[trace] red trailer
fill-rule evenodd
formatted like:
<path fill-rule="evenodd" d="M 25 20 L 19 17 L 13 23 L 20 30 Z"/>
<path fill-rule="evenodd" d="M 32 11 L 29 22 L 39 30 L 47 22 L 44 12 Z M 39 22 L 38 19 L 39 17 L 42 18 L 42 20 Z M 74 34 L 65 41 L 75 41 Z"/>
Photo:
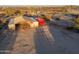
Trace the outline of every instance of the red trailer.
<path fill-rule="evenodd" d="M 36 19 L 39 23 L 39 25 L 42 25 L 40 26 L 45 25 L 45 20 L 39 17 L 38 17 Z"/>

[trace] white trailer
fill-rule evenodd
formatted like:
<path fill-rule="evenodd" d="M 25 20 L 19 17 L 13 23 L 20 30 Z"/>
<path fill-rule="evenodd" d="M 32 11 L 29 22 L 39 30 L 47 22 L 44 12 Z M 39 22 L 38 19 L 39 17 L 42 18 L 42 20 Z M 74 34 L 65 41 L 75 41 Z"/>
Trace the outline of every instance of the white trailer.
<path fill-rule="evenodd" d="M 8 26 L 10 28 L 8 29 L 15 30 L 15 26 L 16 24 L 20 24 L 21 28 L 27 27 L 31 28 L 35 28 L 38 27 L 38 23 L 35 19 L 27 17 L 19 16 L 15 17 L 14 19 L 10 19 Z"/>
<path fill-rule="evenodd" d="M 14 20 L 12 19 L 9 20 L 8 28 L 11 30 L 15 30 L 15 27 Z"/>

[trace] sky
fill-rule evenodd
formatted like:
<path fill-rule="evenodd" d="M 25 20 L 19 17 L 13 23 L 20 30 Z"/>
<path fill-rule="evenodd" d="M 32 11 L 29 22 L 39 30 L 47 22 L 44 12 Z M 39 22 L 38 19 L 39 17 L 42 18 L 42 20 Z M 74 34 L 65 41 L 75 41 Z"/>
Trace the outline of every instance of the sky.
<path fill-rule="evenodd" d="M 79 0 L 0 0 L 0 5 L 79 5 Z"/>

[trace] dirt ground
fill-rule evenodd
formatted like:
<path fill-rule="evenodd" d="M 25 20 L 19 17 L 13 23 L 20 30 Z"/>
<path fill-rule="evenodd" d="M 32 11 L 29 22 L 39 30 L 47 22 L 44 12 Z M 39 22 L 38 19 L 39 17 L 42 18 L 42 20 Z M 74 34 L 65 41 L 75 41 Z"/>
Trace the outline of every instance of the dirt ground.
<path fill-rule="evenodd" d="M 24 53 L 22 54 L 27 53 L 36 53 L 35 46 L 34 47 L 34 42 L 33 41 L 35 40 L 33 40 L 35 29 L 32 29 L 28 30 L 30 29 L 27 29 L 23 30 L 19 30 L 17 35 L 16 40 L 15 42 L 11 53 Z"/>
<path fill-rule="evenodd" d="M 8 30 L 4 31 L 5 32 L 1 35 L 0 36 L 0 53 L 5 53 L 20 54 L 49 54 L 47 53 L 52 54 L 54 54 L 59 53 L 57 54 L 61 54 L 65 53 L 63 54 L 79 53 L 79 34 L 77 33 L 72 32 L 59 27 L 54 25 L 47 25 L 49 26 L 45 26 L 34 29 L 26 29 L 24 30 L 20 29 L 16 31 L 6 31 Z"/>

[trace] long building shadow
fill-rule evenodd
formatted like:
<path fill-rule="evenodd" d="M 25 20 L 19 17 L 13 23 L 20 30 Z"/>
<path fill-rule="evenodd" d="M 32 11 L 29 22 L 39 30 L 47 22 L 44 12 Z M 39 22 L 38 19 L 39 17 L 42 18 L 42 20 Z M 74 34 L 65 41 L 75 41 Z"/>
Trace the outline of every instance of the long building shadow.
<path fill-rule="evenodd" d="M 0 40 L 0 54 L 10 54 L 12 49 L 13 49 L 13 46 L 16 40 L 17 35 L 18 31 L 19 30 L 15 31 L 7 31 L 5 36 L 7 36 L 5 38 Z"/>
<path fill-rule="evenodd" d="M 37 29 L 35 34 L 34 37 L 34 41 L 36 49 L 36 53 L 40 54 L 44 54 L 51 53 L 51 51 L 49 50 L 51 50 L 49 45 L 47 41 L 45 39 L 41 34 L 41 32 L 39 32 L 39 29 Z"/>
<path fill-rule="evenodd" d="M 44 31 L 39 31 L 39 29 L 37 29 L 34 37 L 35 40 L 34 40 L 36 47 L 36 52 L 39 54 L 50 54 L 63 53 L 64 52 L 62 48 L 58 46 L 57 45 L 55 41 L 54 43 L 55 38 L 53 38 L 53 40 L 49 38 L 48 39 L 43 36 L 45 35 L 40 34 Z M 48 33 L 48 35 L 49 35 L 49 34 Z"/>
<path fill-rule="evenodd" d="M 65 39 L 62 34 L 59 30 L 59 29 L 56 28 L 52 26 L 52 24 L 47 25 L 50 27 L 48 28 L 51 34 L 54 38 L 54 42 L 55 40 L 54 44 L 53 49 L 51 49 L 55 51 L 52 53 L 57 54 L 62 54 L 66 53 L 66 48 L 64 46 L 63 48 L 65 40 L 63 39 Z"/>
<path fill-rule="evenodd" d="M 60 54 L 70 54 L 79 53 L 79 50 L 78 43 L 75 39 L 74 41 L 74 38 L 68 37 L 68 35 L 65 35 L 62 31 L 61 29 L 56 28 L 55 24 L 51 24 L 53 23 L 49 24 L 49 30 L 50 32 L 54 38 L 55 42 L 54 42 L 56 46 L 54 49 L 55 49 L 55 53 Z M 68 33 L 67 32 L 67 34 L 68 34 Z"/>

